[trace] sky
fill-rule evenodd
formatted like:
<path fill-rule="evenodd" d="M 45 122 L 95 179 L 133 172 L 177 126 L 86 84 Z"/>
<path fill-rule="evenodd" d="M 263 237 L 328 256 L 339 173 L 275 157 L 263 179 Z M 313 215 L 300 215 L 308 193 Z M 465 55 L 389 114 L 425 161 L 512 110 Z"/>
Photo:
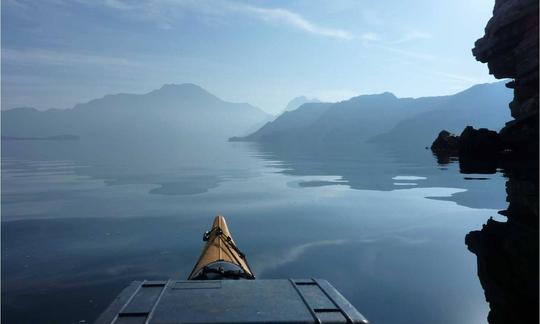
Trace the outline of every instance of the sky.
<path fill-rule="evenodd" d="M 422 0 L 395 1 L 385 0 L 300 0 L 296 1 L 158 0 L 137 1 L 119 0 L 1 0 L 1 63 L 2 109 L 24 106 L 40 109 L 72 107 L 76 104 L 113 93 L 145 93 L 171 83 L 196 83 L 224 100 L 250 103 L 272 114 L 282 111 L 290 99 L 302 95 L 326 101 L 339 101 L 358 95 L 389 91 L 400 97 L 415 97 L 452 94 L 478 83 L 493 82 L 486 65 L 476 61 L 470 52 L 475 40 L 481 37 L 492 12 L 494 0 L 462 0 L 444 1 Z"/>

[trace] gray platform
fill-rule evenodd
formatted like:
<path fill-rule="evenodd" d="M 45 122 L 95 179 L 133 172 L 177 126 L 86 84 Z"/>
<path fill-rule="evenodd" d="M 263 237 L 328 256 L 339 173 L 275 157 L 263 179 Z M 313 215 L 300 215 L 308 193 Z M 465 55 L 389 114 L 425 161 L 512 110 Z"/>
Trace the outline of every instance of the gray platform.
<path fill-rule="evenodd" d="M 172 323 L 367 323 L 366 319 L 330 284 L 326 280 L 312 279 L 303 279 L 299 280 L 226 280 L 204 281 L 141 281 L 134 282 L 124 290 L 98 319 L 96 323 L 113 323 L 118 324 L 153 323 L 157 324 Z"/>

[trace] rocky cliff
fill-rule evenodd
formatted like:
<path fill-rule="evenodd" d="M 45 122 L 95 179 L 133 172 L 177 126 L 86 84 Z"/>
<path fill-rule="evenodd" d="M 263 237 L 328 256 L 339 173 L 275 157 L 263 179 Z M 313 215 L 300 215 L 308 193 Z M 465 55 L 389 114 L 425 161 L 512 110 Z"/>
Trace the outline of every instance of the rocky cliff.
<path fill-rule="evenodd" d="M 496 0 L 493 15 L 485 28 L 485 36 L 477 41 L 472 53 L 479 61 L 487 63 L 491 74 L 498 78 L 509 78 L 514 79 L 506 85 L 514 90 L 514 97 L 510 105 L 511 114 L 514 120 L 507 122 L 499 134 L 503 147 L 512 150 L 499 155 L 496 163 L 509 179 L 506 185 L 508 208 L 498 213 L 507 216 L 507 222 L 501 222 L 490 219 L 481 230 L 470 232 L 465 239 L 468 249 L 477 256 L 479 278 L 490 306 L 488 323 L 538 323 L 539 298 L 538 291 L 539 286 L 538 209 L 539 172 L 538 165 L 538 135 L 539 85 L 538 60 L 539 50 L 538 13 L 539 5 L 538 0 Z"/>
<path fill-rule="evenodd" d="M 515 79 L 506 85 L 514 90 L 514 98 L 510 105 L 511 114 L 514 120 L 507 123 L 500 133 L 501 137 L 508 147 L 517 150 L 528 150 L 537 154 L 538 150 L 539 71 L 539 18 L 538 14 L 539 4 L 537 0 L 496 0 L 492 18 L 489 21 L 485 29 L 485 35 L 477 41 L 472 51 L 477 60 L 488 64 L 489 70 L 497 79 L 508 78 Z"/>

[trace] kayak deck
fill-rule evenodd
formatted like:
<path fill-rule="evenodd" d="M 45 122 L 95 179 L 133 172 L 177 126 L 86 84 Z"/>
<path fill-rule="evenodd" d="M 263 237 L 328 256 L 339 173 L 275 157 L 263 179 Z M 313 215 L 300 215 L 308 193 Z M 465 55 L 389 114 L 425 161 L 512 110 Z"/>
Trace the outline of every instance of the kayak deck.
<path fill-rule="evenodd" d="M 319 279 L 216 280 L 172 280 L 164 281 L 135 281 L 118 296 L 96 322 L 98 324 L 116 324 L 137 323 L 160 324 L 187 323 L 197 324 L 252 323 L 270 323 L 279 324 L 302 323 L 306 324 L 325 323 L 354 323 L 367 324 L 367 320 L 327 281 Z"/>
<path fill-rule="evenodd" d="M 232 238 L 225 219 L 221 214 L 215 217 L 211 229 L 205 233 L 203 239 L 206 243 L 200 257 L 187 280 L 236 279 L 253 279 L 255 278 L 244 255 L 238 248 Z"/>

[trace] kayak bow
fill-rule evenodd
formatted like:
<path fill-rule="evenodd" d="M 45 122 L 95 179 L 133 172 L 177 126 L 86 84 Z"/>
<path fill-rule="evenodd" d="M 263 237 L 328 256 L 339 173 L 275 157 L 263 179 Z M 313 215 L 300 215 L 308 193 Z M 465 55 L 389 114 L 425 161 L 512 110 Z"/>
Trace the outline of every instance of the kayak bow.
<path fill-rule="evenodd" d="M 152 324 L 195 323 L 201 324 L 246 323 L 272 323 L 276 324 L 297 323 L 315 324 L 330 323 L 368 324 L 367 320 L 328 282 L 322 279 L 287 279 L 231 280 L 226 279 L 255 279 L 243 253 L 235 245 L 223 216 L 216 216 L 211 229 L 204 234 L 203 239 L 206 243 L 199 259 L 187 280 L 172 279 L 159 281 L 153 280 L 135 281 L 121 292 L 97 320 L 96 324 L 142 323 Z"/>
<path fill-rule="evenodd" d="M 200 257 L 187 280 L 209 280 L 232 279 L 255 279 L 244 254 L 237 247 L 229 231 L 224 217 L 218 214 L 215 218 L 211 229 L 204 233 L 203 239 L 206 243 Z"/>

